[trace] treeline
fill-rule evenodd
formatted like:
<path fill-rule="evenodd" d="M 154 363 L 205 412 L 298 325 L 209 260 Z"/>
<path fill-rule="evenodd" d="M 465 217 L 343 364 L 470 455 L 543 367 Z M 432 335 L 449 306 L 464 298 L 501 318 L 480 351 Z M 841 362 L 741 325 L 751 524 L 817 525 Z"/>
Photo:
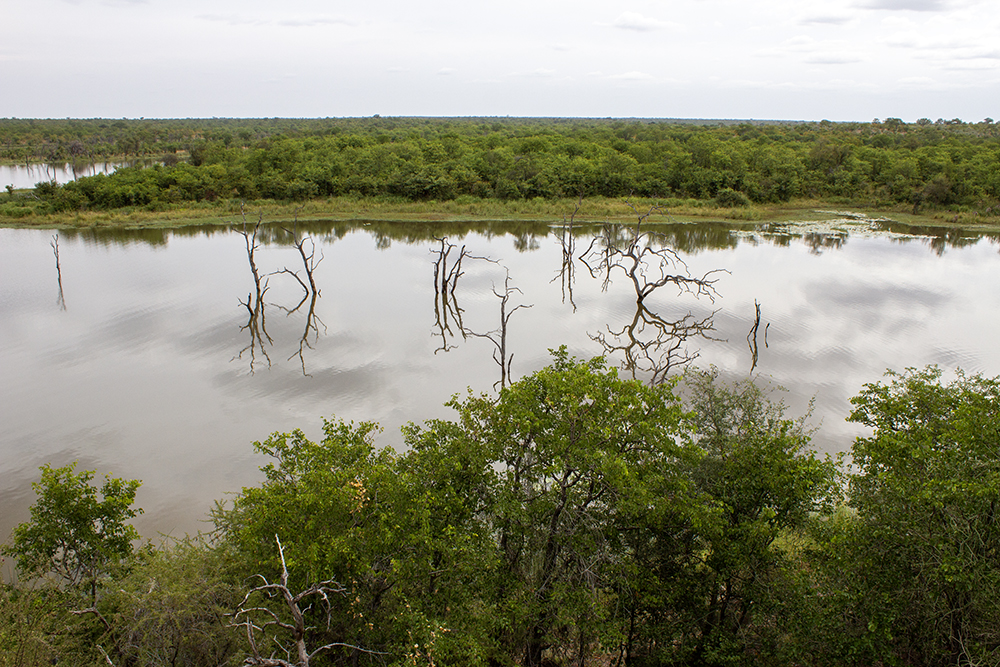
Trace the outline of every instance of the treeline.
<path fill-rule="evenodd" d="M 6 664 L 364 665 L 979 665 L 1000 663 L 1000 527 L 996 518 L 1000 492 L 1000 380 L 961 375 L 944 384 L 936 368 L 909 371 L 863 387 L 850 418 L 873 431 L 853 443 L 853 468 L 844 471 L 809 451 L 809 429 L 750 381 L 727 385 L 712 371 L 690 371 L 681 382 L 652 386 L 620 378 L 599 360 L 580 362 L 559 349 L 551 365 L 502 389 L 498 396 L 472 395 L 451 400 L 457 417 L 405 427 L 406 452 L 374 447 L 375 424 L 327 421 L 321 442 L 312 442 L 300 431 L 275 435 L 254 446 L 268 458 L 262 482 L 215 509 L 213 537 L 133 550 L 132 505 L 138 483 L 108 478 L 99 492 L 88 473 L 44 467 L 31 520 L 17 528 L 7 548 L 25 573 L 50 574 L 61 586 L 24 582 L 0 589 L 0 659 Z"/>
<path fill-rule="evenodd" d="M 6 215 L 54 212 L 132 208 L 158 210 L 198 202 L 236 199 L 294 201 L 334 197 L 378 197 L 412 201 L 468 199 L 512 200 L 626 196 L 714 200 L 718 206 L 736 207 L 811 198 L 879 206 L 948 207 L 995 216 L 1000 198 L 1000 131 L 990 119 L 974 125 L 956 121 L 905 123 L 896 119 L 870 123 L 700 124 L 646 120 L 520 119 L 364 119 L 161 121 L 53 121 L 52 138 L 61 147 L 76 124 L 79 146 L 65 150 L 91 156 L 116 147 L 131 156 L 162 152 L 163 165 L 122 169 L 112 175 L 86 177 L 65 185 L 42 184 L 31 197 L 3 204 Z M 0 121 L 0 130 L 10 125 L 7 154 L 20 159 L 28 133 L 23 126 L 44 121 Z M 119 123 L 126 139 L 112 131 Z"/>

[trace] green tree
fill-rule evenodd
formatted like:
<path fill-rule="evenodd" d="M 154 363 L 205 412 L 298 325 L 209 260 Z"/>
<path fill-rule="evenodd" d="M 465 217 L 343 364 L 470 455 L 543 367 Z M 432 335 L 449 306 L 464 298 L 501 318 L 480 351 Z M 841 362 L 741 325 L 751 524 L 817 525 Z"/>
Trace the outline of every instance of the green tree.
<path fill-rule="evenodd" d="M 636 562 L 633 588 L 637 617 L 642 620 L 631 645 L 633 654 L 671 663 L 710 665 L 734 663 L 764 656 L 776 661 L 788 617 L 783 617 L 792 564 L 780 541 L 803 527 L 810 513 L 820 510 L 833 487 L 834 469 L 832 462 L 820 458 L 811 450 L 806 418 L 787 418 L 784 404 L 772 401 L 764 390 L 750 380 L 729 384 L 720 381 L 716 369 L 687 371 L 681 390 L 687 411 L 681 427 L 690 444 L 677 464 L 688 481 L 686 498 L 660 492 L 647 511 L 635 517 L 633 552 Z"/>
<path fill-rule="evenodd" d="M 523 665 L 540 665 L 546 649 L 570 650 L 581 661 L 603 638 L 613 620 L 607 595 L 614 590 L 624 552 L 623 536 L 616 528 L 618 516 L 633 512 L 647 500 L 641 483 L 650 467 L 659 471 L 676 457 L 680 404 L 671 392 L 672 382 L 653 388 L 636 381 L 622 379 L 600 359 L 580 363 L 562 348 L 554 352 L 553 364 L 504 388 L 497 399 L 476 395 L 452 404 L 458 412 L 462 436 L 473 451 L 482 451 L 496 476 L 487 503 L 491 534 L 495 542 L 497 568 L 493 595 L 500 642 Z"/>
<path fill-rule="evenodd" d="M 239 560 L 244 576 L 261 575 L 272 581 L 279 580 L 283 569 L 273 546 L 275 534 L 281 539 L 293 590 L 305 590 L 320 581 L 335 581 L 346 590 L 344 596 L 330 596 L 332 624 L 314 617 L 317 644 L 340 643 L 359 648 L 340 647 L 346 660 L 381 661 L 371 650 L 400 658 L 410 655 L 458 664 L 476 664 L 481 634 L 474 629 L 482 614 L 469 612 L 469 601 L 480 586 L 476 573 L 488 559 L 479 553 L 476 533 L 467 522 L 475 517 L 465 493 L 471 480 L 464 478 L 461 452 L 419 445 L 404 460 L 390 448 L 377 449 L 372 442 L 377 425 L 325 421 L 323 440 L 313 443 L 300 431 L 277 433 L 254 447 L 274 460 L 261 468 L 267 478 L 260 487 L 244 488 L 231 509 L 216 511 L 216 522 Z M 483 464 L 473 459 L 472 475 L 482 476 Z M 457 453 L 455 460 L 443 460 L 444 453 Z"/>
<path fill-rule="evenodd" d="M 850 477 L 850 503 L 858 514 L 852 527 L 846 585 L 853 589 L 861 623 L 878 655 L 895 654 L 899 660 L 912 665 L 996 664 L 1000 639 L 1000 499 L 1000 379 L 958 373 L 950 383 L 943 383 L 940 368 L 929 367 L 888 374 L 888 382 L 868 384 L 854 400 L 850 420 L 873 428 L 872 436 L 857 438 L 851 451 L 855 471 Z"/>
<path fill-rule="evenodd" d="M 128 521 L 143 511 L 132 507 L 140 481 L 114 478 L 107 475 L 100 489 L 90 483 L 95 471 L 76 472 L 75 463 L 59 468 L 41 466 L 41 481 L 32 484 L 39 500 L 30 508 L 31 520 L 16 527 L 10 545 L 3 546 L 3 554 L 16 557 L 21 574 L 55 574 L 71 587 L 88 587 L 92 606 L 96 601 L 99 581 L 109 570 L 132 554 L 132 542 L 140 536 Z"/>

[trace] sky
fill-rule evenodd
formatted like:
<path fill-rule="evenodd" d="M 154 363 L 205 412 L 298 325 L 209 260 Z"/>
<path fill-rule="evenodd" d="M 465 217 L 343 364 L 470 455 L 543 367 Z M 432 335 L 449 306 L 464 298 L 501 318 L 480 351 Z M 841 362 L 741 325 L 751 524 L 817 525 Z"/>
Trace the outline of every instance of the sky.
<path fill-rule="evenodd" d="M 865 121 L 888 118 L 980 121 L 1000 114 L 1000 4 L 994 0 L 614 0 L 362 0 L 0 0 L 0 117 L 41 118 L 85 117 L 128 118 L 431 116 L 627 117 Z"/>

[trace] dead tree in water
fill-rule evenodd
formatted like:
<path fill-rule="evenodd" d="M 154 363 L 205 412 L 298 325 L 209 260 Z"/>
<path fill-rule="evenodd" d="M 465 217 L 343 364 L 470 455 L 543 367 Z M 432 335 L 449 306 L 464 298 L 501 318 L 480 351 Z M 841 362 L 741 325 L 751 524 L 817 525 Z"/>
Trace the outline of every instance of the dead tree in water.
<path fill-rule="evenodd" d="M 761 318 L 761 305 L 755 298 L 755 317 L 754 322 L 747 336 L 747 341 L 751 352 L 752 362 L 750 373 L 753 373 L 758 362 L 758 352 L 757 335 Z M 770 322 L 765 327 L 764 339 L 765 347 L 768 348 L 767 339 L 767 333 Z"/>
<path fill-rule="evenodd" d="M 249 263 L 254 283 L 255 292 L 248 293 L 247 302 L 239 301 L 247 310 L 249 314 L 248 322 L 241 327 L 241 331 L 250 331 L 251 342 L 238 353 L 237 358 L 243 358 L 244 353 L 249 353 L 250 359 L 250 373 L 254 373 L 255 368 L 257 349 L 264 357 L 270 367 L 271 361 L 264 344 L 272 345 L 273 341 L 266 331 L 265 307 L 263 298 L 268 289 L 268 281 L 266 276 L 262 277 L 256 263 L 255 252 L 259 247 L 258 236 L 262 222 L 263 212 L 259 214 L 257 222 L 251 227 L 248 226 L 245 210 L 241 204 L 242 228 L 236 231 L 244 238 Z"/>
<path fill-rule="evenodd" d="M 298 356 L 301 364 L 303 375 L 309 376 L 305 367 L 304 352 L 306 348 L 313 349 L 312 345 L 309 340 L 311 335 L 314 342 L 318 340 L 319 334 L 319 326 L 323 326 L 325 332 L 326 326 L 315 312 L 316 303 L 321 291 L 317 287 L 314 274 L 316 269 L 325 257 L 320 251 L 320 257 L 316 259 L 316 243 L 310 236 L 302 237 L 299 233 L 296 216 L 293 230 L 283 227 L 282 229 L 292 237 L 293 243 L 302 261 L 308 284 L 299 276 L 298 272 L 285 267 L 273 275 L 288 274 L 295 278 L 304 291 L 304 295 L 298 304 L 291 309 L 275 304 L 271 304 L 286 312 L 286 317 L 300 310 L 308 299 L 309 304 L 304 331 L 299 341 L 298 351 L 292 354 L 288 359 Z"/>
<path fill-rule="evenodd" d="M 465 258 L 484 259 L 467 254 L 465 244 L 459 249 L 457 258 L 449 265 L 449 255 L 459 247 L 449 242 L 445 238 L 435 238 L 440 244 L 440 249 L 430 251 L 438 256 L 434 259 L 435 323 L 435 336 L 440 336 L 442 343 L 434 352 L 448 351 L 454 347 L 448 339 L 456 337 L 449 320 L 454 321 L 463 339 L 467 337 L 462 320 L 463 310 L 459 307 L 455 294 L 459 278 L 463 275 L 462 263 Z"/>
<path fill-rule="evenodd" d="M 661 210 L 659 206 L 653 206 L 645 213 L 640 214 L 630 202 L 625 202 L 637 213 L 637 223 L 634 229 L 628 230 L 621 226 L 607 225 L 593 240 L 581 257 L 593 277 L 602 276 L 605 290 L 610 285 L 613 272 L 619 268 L 630 280 L 635 290 L 637 302 L 641 303 L 654 291 L 668 284 L 675 285 L 680 293 L 690 293 L 697 297 L 706 296 L 713 300 L 716 295 L 714 274 L 727 271 L 719 269 L 710 271 L 699 277 L 691 275 L 689 268 L 678 253 L 665 245 L 663 235 L 642 231 L 641 224 L 653 213 Z"/>
<path fill-rule="evenodd" d="M 501 389 L 505 388 L 511 376 L 510 370 L 514 353 L 508 353 L 507 334 L 509 321 L 514 312 L 522 308 L 531 308 L 531 305 L 519 304 L 508 311 L 508 304 L 513 295 L 522 293 L 520 289 L 509 285 L 510 281 L 509 269 L 504 266 L 505 274 L 504 288 L 502 292 L 498 291 L 494 284 L 493 292 L 500 300 L 500 324 L 497 329 L 484 333 L 477 333 L 469 329 L 464 330 L 467 335 L 486 339 L 492 342 L 495 348 L 492 357 L 501 369 L 501 379 L 494 384 L 494 389 L 499 384 Z M 495 263 L 500 264 L 493 260 L 487 260 Z"/>
<path fill-rule="evenodd" d="M 56 264 L 57 272 L 58 292 L 57 303 L 62 311 L 66 311 L 66 306 L 61 276 L 61 266 L 59 248 L 59 238 L 57 233 L 52 238 L 50 245 L 53 249 Z"/>
<path fill-rule="evenodd" d="M 582 197 L 576 205 L 568 220 L 564 216 L 560 240 L 562 250 L 562 259 L 561 268 L 557 275 L 551 282 L 561 279 L 562 298 L 564 304 L 568 298 L 575 313 L 577 308 L 573 296 L 573 288 L 575 273 L 574 255 L 575 251 L 575 238 L 573 234 L 573 229 L 575 217 L 582 205 Z"/>
<path fill-rule="evenodd" d="M 697 298 L 708 297 L 713 303 L 717 295 L 715 274 L 726 270 L 711 270 L 700 276 L 692 275 L 688 266 L 676 251 L 667 246 L 665 235 L 644 231 L 642 225 L 652 214 L 661 212 L 660 206 L 652 206 L 643 214 L 631 202 L 625 201 L 636 215 L 636 226 L 605 225 L 580 257 L 592 276 L 603 280 L 603 289 L 607 290 L 616 271 L 621 271 L 631 281 L 636 297 L 636 312 L 632 322 L 615 331 L 609 326 L 607 332 L 589 336 L 604 347 L 607 353 L 620 353 L 623 357 L 622 367 L 635 377 L 637 372 L 649 374 L 651 384 L 663 383 L 671 369 L 688 364 L 699 356 L 687 346 L 690 340 L 699 337 L 716 341 L 710 334 L 714 331 L 714 312 L 700 320 L 689 313 L 677 320 L 668 320 L 651 311 L 646 305 L 646 299 L 656 290 L 667 285 L 675 285 L 679 294 L 690 294 Z"/>

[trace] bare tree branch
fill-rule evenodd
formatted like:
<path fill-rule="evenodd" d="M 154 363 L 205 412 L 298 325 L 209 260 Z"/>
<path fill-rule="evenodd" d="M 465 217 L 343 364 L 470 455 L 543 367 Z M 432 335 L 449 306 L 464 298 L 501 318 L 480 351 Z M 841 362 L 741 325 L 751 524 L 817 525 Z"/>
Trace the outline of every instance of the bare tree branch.
<path fill-rule="evenodd" d="M 626 204 L 637 213 L 637 224 L 633 230 L 620 225 L 605 225 L 581 257 L 593 277 L 602 277 L 604 290 L 610 285 L 613 270 L 619 269 L 631 280 L 636 294 L 636 299 L 640 303 L 654 291 L 668 284 L 674 284 L 680 293 L 691 293 L 698 297 L 706 296 L 713 301 L 717 293 L 715 287 L 717 273 L 729 273 L 721 269 L 712 270 L 699 277 L 691 275 L 689 268 L 677 252 L 665 246 L 665 236 L 640 230 L 643 222 L 653 213 L 662 210 L 657 206 L 653 206 L 645 213 L 640 213 L 632 203 L 626 200 Z"/>
<path fill-rule="evenodd" d="M 257 350 L 263 355 L 270 367 L 271 361 L 265 346 L 265 340 L 268 345 L 273 344 L 273 340 L 266 330 L 265 308 L 263 298 L 268 289 L 268 281 L 266 276 L 262 277 L 256 263 L 255 252 L 259 247 L 258 236 L 262 222 L 263 212 L 259 213 L 258 219 L 252 227 L 248 226 L 244 205 L 241 202 L 242 228 L 236 231 L 244 238 L 249 263 L 254 282 L 255 292 L 248 293 L 247 302 L 240 300 L 239 303 L 247 308 L 249 315 L 248 322 L 239 329 L 243 331 L 249 331 L 251 338 L 250 343 L 239 352 L 235 358 L 242 358 L 245 353 L 249 352 L 250 362 L 250 373 L 254 374 Z"/>
<path fill-rule="evenodd" d="M 493 358 L 500 368 L 501 372 L 501 379 L 493 385 L 495 389 L 498 383 L 502 390 L 507 384 L 511 375 L 510 371 L 513 357 L 513 353 L 507 354 L 507 331 L 510 318 L 519 309 L 532 307 L 532 305 L 519 304 L 508 312 L 507 309 L 510 299 L 515 293 L 522 294 L 521 289 L 510 286 L 509 268 L 504 267 L 505 277 L 503 293 L 498 292 L 496 286 L 493 287 L 493 292 L 500 300 L 500 325 L 497 329 L 484 333 L 477 333 L 468 328 L 464 330 L 466 334 L 491 341 L 494 345 Z M 495 263 L 499 265 L 499 261 L 491 260 L 486 260 Z"/>
<path fill-rule="evenodd" d="M 58 292 L 57 303 L 62 311 L 66 311 L 66 306 L 61 276 L 61 266 L 59 248 L 59 237 L 56 233 L 52 238 L 50 245 L 53 249 L 56 264 L 57 272 Z"/>
<path fill-rule="evenodd" d="M 575 238 L 573 234 L 573 228 L 575 217 L 582 204 L 582 196 L 578 201 L 568 220 L 564 217 L 561 232 L 560 242 L 562 247 L 562 259 L 561 268 L 556 277 L 551 282 L 561 279 L 562 296 L 563 304 L 567 299 L 567 295 L 575 313 L 577 308 L 573 298 L 573 287 L 575 276 L 574 254 L 575 250 Z"/>
<path fill-rule="evenodd" d="M 312 606 L 302 607 L 302 602 L 315 597 L 321 606 L 329 628 L 332 613 L 330 599 L 331 595 L 346 595 L 346 589 L 334 580 L 328 580 L 316 583 L 297 593 L 292 593 L 288 586 L 289 575 L 280 539 L 275 535 L 281 563 L 281 574 L 277 583 L 271 583 L 262 575 L 256 575 L 263 583 L 250 589 L 233 615 L 231 627 L 244 628 L 252 654 L 243 661 L 245 665 L 259 667 L 309 667 L 311 660 L 318 655 L 337 648 L 372 654 L 380 653 L 342 642 L 329 642 L 310 651 L 308 647 L 307 636 L 311 628 L 306 625 L 305 616 Z M 291 620 L 283 620 L 280 614 L 266 605 L 247 606 L 250 600 L 256 598 L 271 600 L 278 599 L 283 603 L 280 607 Z M 267 657 L 261 654 L 260 640 L 267 642 L 290 658 L 294 652 L 296 661 L 275 657 L 274 653 Z M 281 630 L 292 635 L 290 640 L 281 640 L 277 634 L 267 634 L 273 630 Z M 254 620 L 263 617 L 261 621 Z"/>

